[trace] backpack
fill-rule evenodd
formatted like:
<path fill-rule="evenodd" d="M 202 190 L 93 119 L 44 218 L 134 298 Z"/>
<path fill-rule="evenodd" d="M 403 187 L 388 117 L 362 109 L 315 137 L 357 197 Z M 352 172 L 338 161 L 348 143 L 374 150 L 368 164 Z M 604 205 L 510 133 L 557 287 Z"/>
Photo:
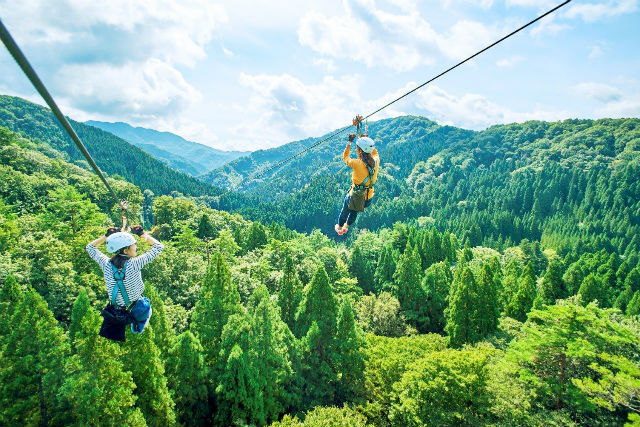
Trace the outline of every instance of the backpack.
<path fill-rule="evenodd" d="M 371 188 L 371 186 L 367 184 L 371 181 L 375 171 L 375 168 L 371 168 L 366 162 L 365 164 L 369 174 L 360 184 L 354 184 L 349 194 L 350 198 L 348 208 L 349 210 L 361 212 L 364 211 L 364 207 L 366 199 L 366 196 Z"/>

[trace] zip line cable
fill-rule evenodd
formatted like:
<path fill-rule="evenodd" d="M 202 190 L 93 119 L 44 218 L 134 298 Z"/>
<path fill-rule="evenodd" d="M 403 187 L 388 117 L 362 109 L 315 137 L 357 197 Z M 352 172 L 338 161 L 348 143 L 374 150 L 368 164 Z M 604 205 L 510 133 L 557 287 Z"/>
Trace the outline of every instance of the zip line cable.
<path fill-rule="evenodd" d="M 365 120 L 376 114 L 395 103 L 425 86 L 481 54 L 509 38 L 563 7 L 573 0 L 567 0 L 515 30 L 498 40 L 482 49 L 432 78 L 423 83 L 369 114 L 361 120 Z M 271 171 L 306 152 L 334 137 L 341 134 L 353 125 L 349 125 L 337 131 L 297 153 L 281 161 L 255 176 L 254 180 L 262 177 Z"/>
<path fill-rule="evenodd" d="M 3 23 L 0 18 L 0 38 L 22 70 L 53 112 L 55 116 L 99 177 L 107 188 L 116 202 L 120 200 L 113 189 L 107 181 L 104 175 L 95 162 L 78 136 L 65 116 L 64 116 L 47 89 L 18 46 Z"/>
<path fill-rule="evenodd" d="M 0 38 L 23 71 L 46 102 L 76 145 L 110 192 L 114 199 L 118 201 L 118 197 L 93 159 L 88 152 L 78 136 L 60 110 L 42 82 L 21 51 L 0 19 Z M 362 118 L 362 120 L 366 120 L 376 114 L 453 70 L 530 26 L 568 4 L 573 0 L 567 0 L 496 41 L 421 84 Z M 335 131 L 321 140 L 282 160 L 253 177 L 254 180 L 264 177 L 265 175 L 306 152 L 343 133 L 353 125 L 351 124 Z M 228 190 L 218 196 L 219 200 L 233 190 Z"/>

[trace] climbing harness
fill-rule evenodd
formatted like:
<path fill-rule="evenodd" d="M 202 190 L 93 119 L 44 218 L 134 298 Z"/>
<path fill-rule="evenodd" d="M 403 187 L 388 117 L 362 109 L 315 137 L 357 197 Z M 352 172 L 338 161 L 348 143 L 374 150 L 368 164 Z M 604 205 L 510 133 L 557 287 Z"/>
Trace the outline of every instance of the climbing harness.
<path fill-rule="evenodd" d="M 365 164 L 369 174 L 360 184 L 353 184 L 350 190 L 349 195 L 350 197 L 348 207 L 349 210 L 361 212 L 364 211 L 365 204 L 367 197 L 366 197 L 368 193 L 371 189 L 371 184 L 368 183 L 372 181 L 375 169 L 370 167 L 366 162 Z"/>
<path fill-rule="evenodd" d="M 116 300 L 118 291 L 120 292 L 127 308 L 131 305 L 124 285 L 123 281 L 125 277 L 126 266 L 128 261 L 125 261 L 123 267 L 119 269 L 116 266 L 112 264 L 111 265 L 114 277 L 116 284 L 113 289 L 111 299 L 111 303 L 115 306 L 117 305 Z"/>

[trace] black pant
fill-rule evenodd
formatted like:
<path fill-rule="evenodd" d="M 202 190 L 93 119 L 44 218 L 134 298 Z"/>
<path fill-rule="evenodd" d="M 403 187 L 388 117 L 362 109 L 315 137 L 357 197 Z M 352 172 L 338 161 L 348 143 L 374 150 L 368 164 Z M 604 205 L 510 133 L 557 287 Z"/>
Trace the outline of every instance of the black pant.
<path fill-rule="evenodd" d="M 346 222 L 349 226 L 355 222 L 358 212 L 358 211 L 349 210 L 348 208 L 350 197 L 348 193 L 345 197 L 343 205 L 340 213 L 338 219 L 338 224 L 341 228 Z M 373 198 L 366 200 L 364 204 L 365 208 L 369 206 Z"/>

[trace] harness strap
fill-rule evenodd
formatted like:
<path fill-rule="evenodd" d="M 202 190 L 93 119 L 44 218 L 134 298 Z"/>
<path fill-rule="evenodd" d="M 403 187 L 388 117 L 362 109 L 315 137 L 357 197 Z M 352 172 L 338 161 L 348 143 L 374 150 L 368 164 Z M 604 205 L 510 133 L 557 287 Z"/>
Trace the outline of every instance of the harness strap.
<path fill-rule="evenodd" d="M 123 281 L 125 277 L 125 273 L 127 261 L 126 260 L 122 269 L 117 269 L 112 263 L 111 266 L 113 271 L 114 277 L 116 284 L 113 289 L 111 298 L 111 302 L 114 306 L 117 305 L 116 302 L 117 293 L 120 292 L 127 307 L 129 307 L 130 303 Z"/>

